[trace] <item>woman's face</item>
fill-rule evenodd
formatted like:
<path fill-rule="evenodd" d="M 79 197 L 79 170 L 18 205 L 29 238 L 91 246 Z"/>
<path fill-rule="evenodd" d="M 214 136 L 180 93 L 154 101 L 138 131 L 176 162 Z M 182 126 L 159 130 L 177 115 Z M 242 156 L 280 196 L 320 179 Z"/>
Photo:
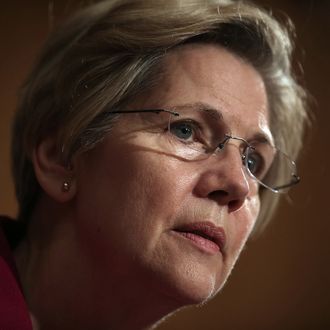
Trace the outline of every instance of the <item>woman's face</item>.
<path fill-rule="evenodd" d="M 242 163 L 240 141 L 231 140 L 220 154 L 198 161 L 187 160 L 162 150 L 169 133 L 167 124 L 159 120 L 157 125 L 152 126 L 151 114 L 126 114 L 121 116 L 105 139 L 94 149 L 78 158 L 75 169 L 77 186 L 74 208 L 76 216 L 77 238 L 82 250 L 89 257 L 96 274 L 110 282 L 120 281 L 122 290 L 145 294 L 141 299 L 147 296 L 161 296 L 180 305 L 200 303 L 211 297 L 222 287 L 230 273 L 255 223 L 260 207 L 257 183 L 246 173 Z M 216 131 L 223 129 L 223 122 L 230 130 L 231 134 L 252 141 L 257 135 L 272 140 L 268 124 L 267 99 L 264 84 L 258 73 L 248 64 L 226 50 L 215 45 L 192 45 L 182 47 L 168 54 L 165 61 L 166 74 L 158 86 L 149 93 L 141 96 L 130 105 L 129 109 L 188 109 L 192 110 L 211 108 L 215 121 L 209 125 Z"/>

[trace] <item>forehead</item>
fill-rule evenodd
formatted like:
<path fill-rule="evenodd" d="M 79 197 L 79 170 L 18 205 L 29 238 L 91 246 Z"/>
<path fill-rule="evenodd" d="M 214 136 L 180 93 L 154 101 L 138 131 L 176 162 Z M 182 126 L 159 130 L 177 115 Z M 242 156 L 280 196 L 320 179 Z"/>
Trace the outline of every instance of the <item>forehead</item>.
<path fill-rule="evenodd" d="M 264 83 L 260 75 L 251 65 L 227 50 L 217 45 L 207 44 L 194 44 L 182 46 L 167 54 L 164 63 L 165 75 L 160 84 L 144 100 L 142 107 L 175 107 L 187 104 L 204 104 L 218 110 L 233 134 L 238 134 L 247 138 L 251 135 L 262 133 L 268 136 L 268 139 L 272 140 L 269 128 L 267 97 Z"/>

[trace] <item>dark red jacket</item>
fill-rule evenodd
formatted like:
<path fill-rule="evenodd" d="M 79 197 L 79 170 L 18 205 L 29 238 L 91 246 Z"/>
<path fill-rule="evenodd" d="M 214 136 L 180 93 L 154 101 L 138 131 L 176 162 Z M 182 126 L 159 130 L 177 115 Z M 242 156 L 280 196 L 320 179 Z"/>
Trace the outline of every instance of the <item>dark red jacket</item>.
<path fill-rule="evenodd" d="M 1 223 L 6 220 L 0 216 L 0 291 L 0 330 L 32 330 L 32 324 L 29 315 L 28 309 L 23 295 L 14 260 L 9 244 L 5 236 Z"/>

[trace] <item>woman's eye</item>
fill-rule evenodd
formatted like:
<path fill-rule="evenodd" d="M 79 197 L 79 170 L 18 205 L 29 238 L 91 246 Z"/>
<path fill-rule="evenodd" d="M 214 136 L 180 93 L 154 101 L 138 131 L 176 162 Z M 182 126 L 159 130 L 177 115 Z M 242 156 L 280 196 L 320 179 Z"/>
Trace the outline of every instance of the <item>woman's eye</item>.
<path fill-rule="evenodd" d="M 186 141 L 194 138 L 195 132 L 195 128 L 193 124 L 194 123 L 184 122 L 179 122 L 175 123 L 171 123 L 170 130 L 171 133 L 178 138 L 182 140 L 186 140 Z"/>
<path fill-rule="evenodd" d="M 247 166 L 251 174 L 252 174 L 259 179 L 261 179 L 264 174 L 264 161 L 263 157 L 259 154 L 255 152 L 253 153 L 249 153 L 247 161 Z"/>

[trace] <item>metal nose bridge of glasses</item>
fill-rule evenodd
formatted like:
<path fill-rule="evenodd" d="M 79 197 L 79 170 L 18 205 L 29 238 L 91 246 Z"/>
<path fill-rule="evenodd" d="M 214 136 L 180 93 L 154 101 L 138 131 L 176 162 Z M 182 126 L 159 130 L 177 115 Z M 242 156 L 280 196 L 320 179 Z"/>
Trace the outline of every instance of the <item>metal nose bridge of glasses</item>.
<path fill-rule="evenodd" d="M 242 138 L 225 134 L 224 140 L 215 147 L 213 151 L 217 150 L 223 150 L 228 141 L 232 139 L 237 140 L 243 142 L 246 146 L 245 150 L 242 154 L 242 161 L 245 168 L 248 174 L 261 185 L 265 188 L 275 193 L 286 193 L 289 188 L 299 183 L 301 178 L 296 174 L 296 167 L 295 162 L 291 160 L 284 154 L 290 164 L 292 168 L 291 177 L 289 182 L 284 184 L 283 183 L 274 187 L 272 187 L 264 183 L 260 180 L 250 171 L 248 159 L 247 155 L 249 150 L 254 150 L 255 148 L 249 142 Z M 154 113 L 158 114 L 162 112 L 168 113 L 176 117 L 180 116 L 179 112 L 163 109 L 140 109 L 135 110 L 116 110 L 104 112 L 107 114 L 121 114 L 144 113 Z"/>

